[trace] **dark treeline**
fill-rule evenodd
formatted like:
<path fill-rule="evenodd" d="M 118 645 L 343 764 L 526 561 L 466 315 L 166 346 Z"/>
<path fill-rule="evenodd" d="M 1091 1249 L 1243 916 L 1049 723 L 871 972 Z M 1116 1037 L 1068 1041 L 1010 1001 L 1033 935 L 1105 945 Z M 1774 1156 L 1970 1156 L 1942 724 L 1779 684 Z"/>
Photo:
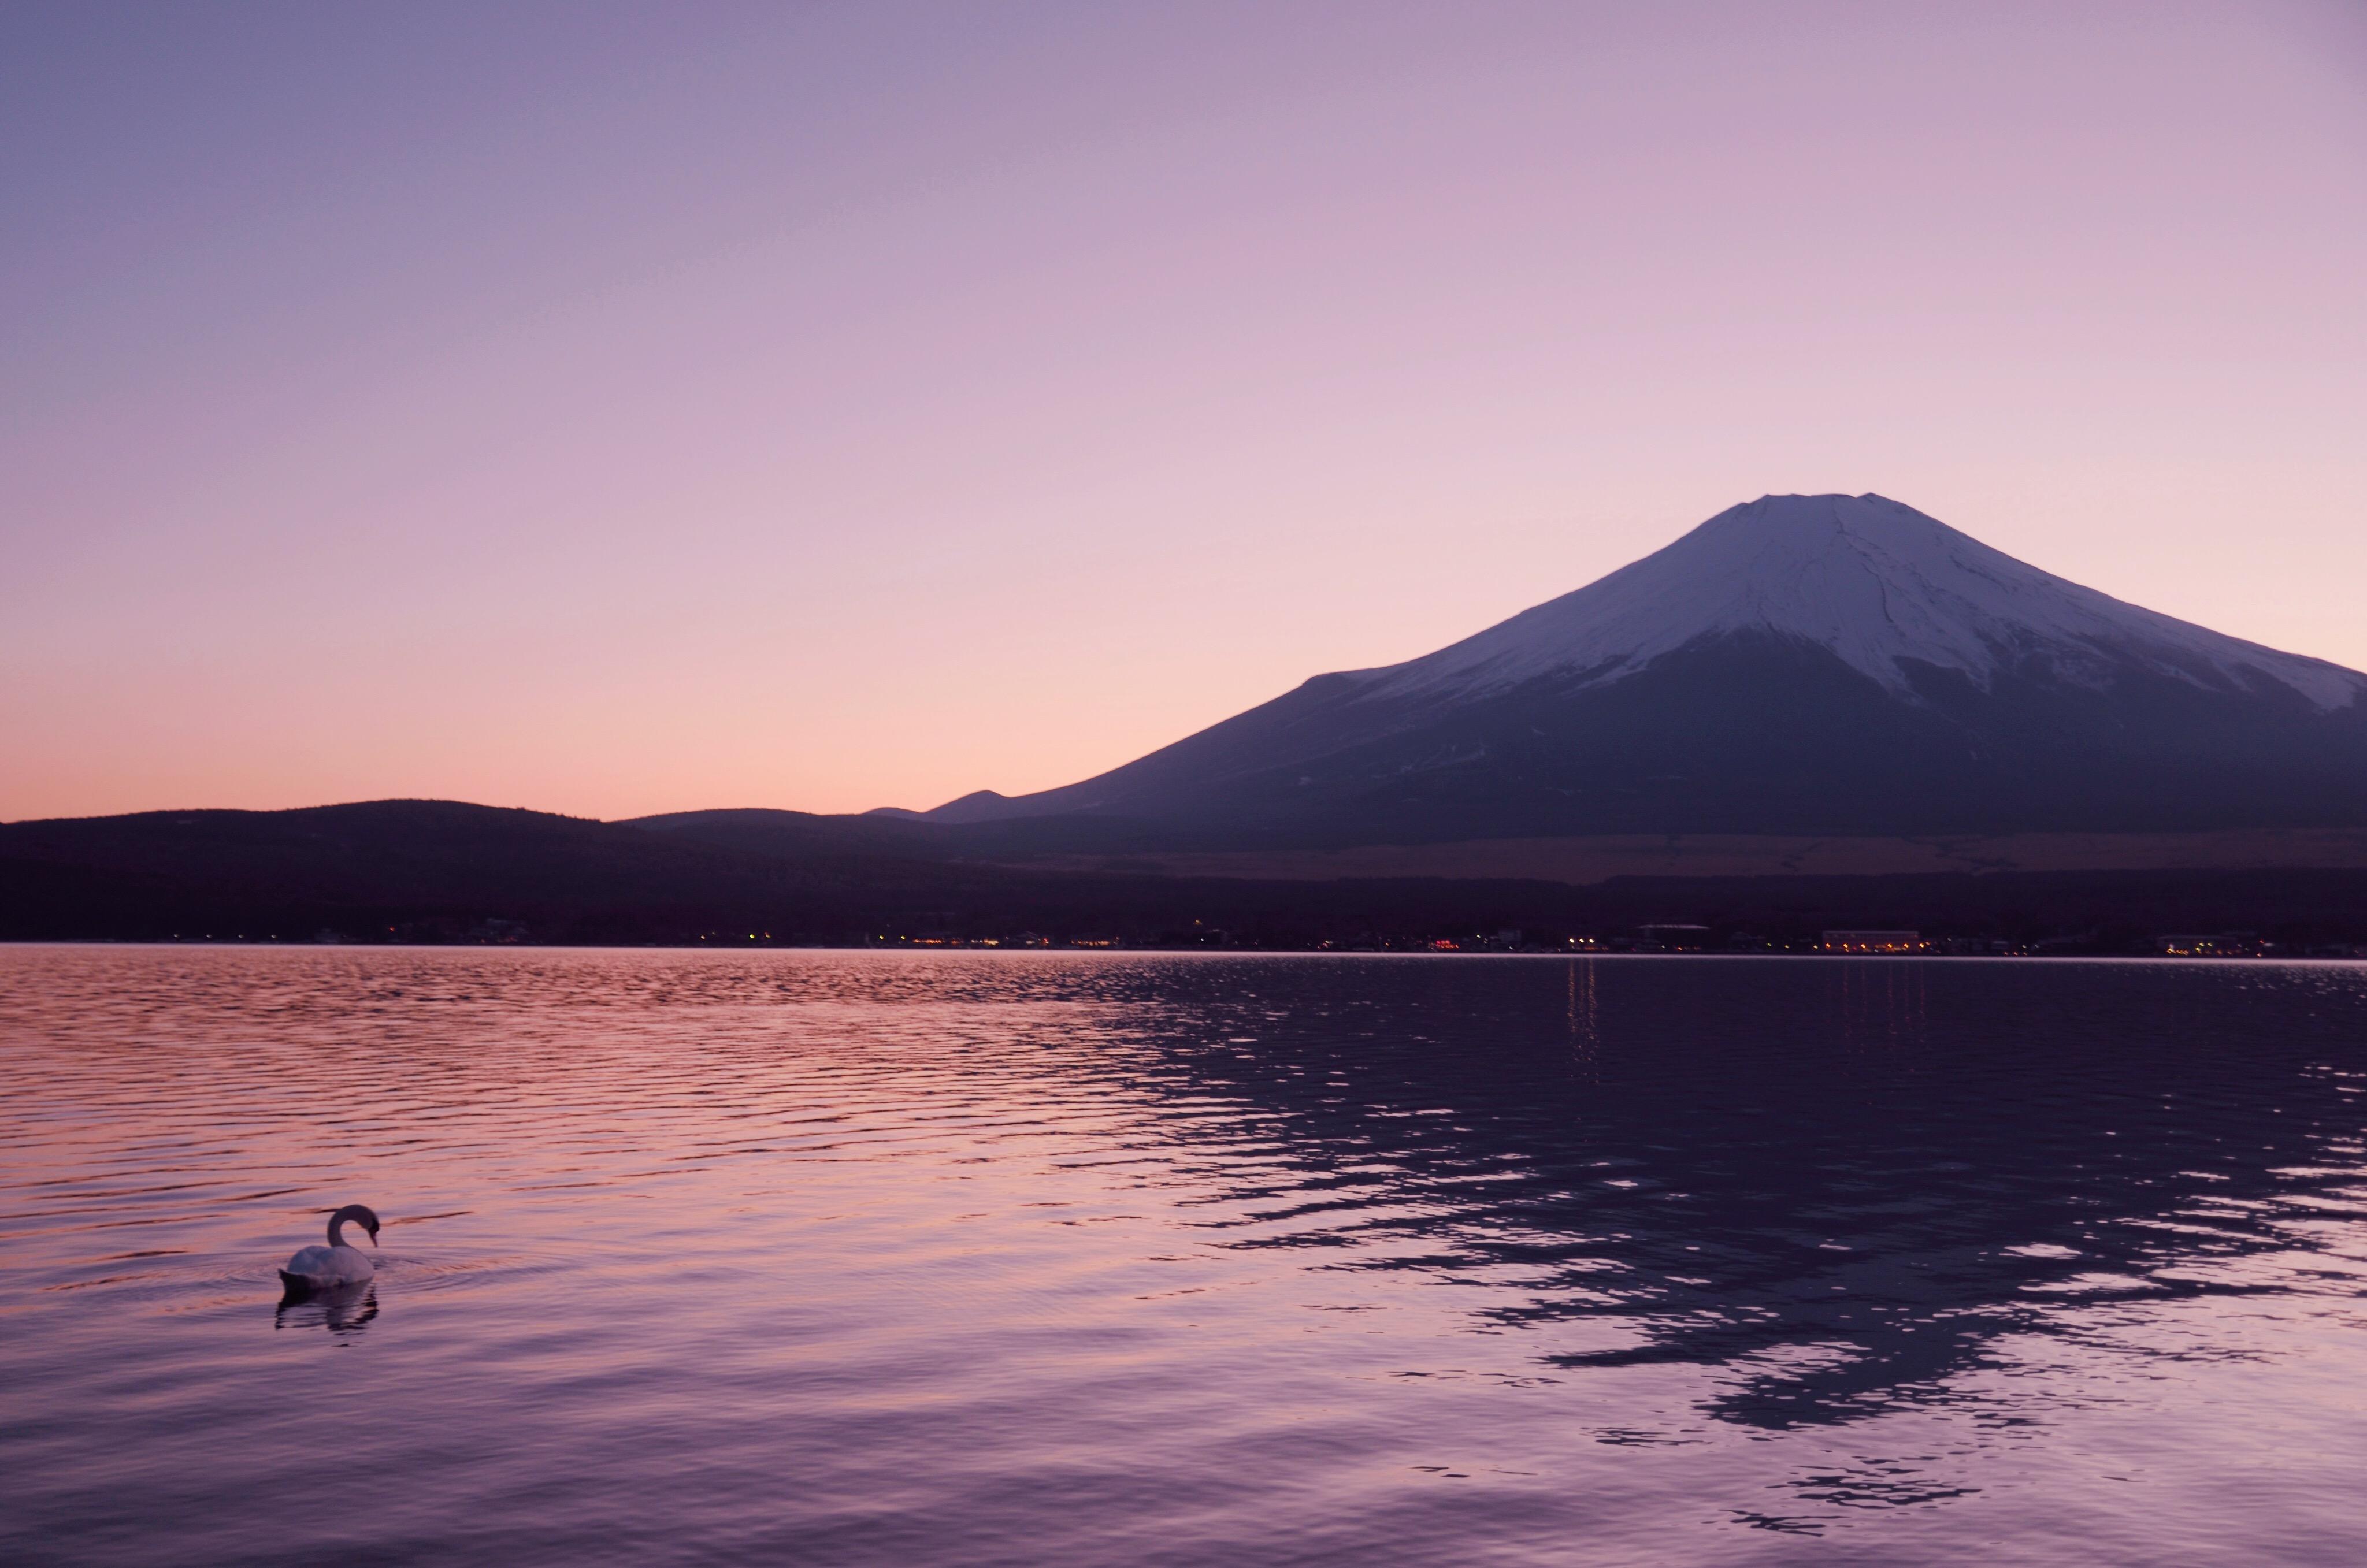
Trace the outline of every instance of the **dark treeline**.
<path fill-rule="evenodd" d="M 387 802 L 285 812 L 184 812 L 0 825 L 0 939 L 847 944 L 902 940 L 1040 937 L 1048 941 L 1293 948 L 1482 939 L 1550 945 L 1574 936 L 1621 937 L 1657 921 L 1699 923 L 1708 946 L 1806 946 L 1829 927 L 1879 927 L 2068 951 L 2128 952 L 2166 932 L 2248 930 L 2293 950 L 2367 941 L 2367 870 L 1927 874 L 1871 877 L 1623 878 L 1584 887 L 1541 881 L 1387 880 L 1266 882 L 1035 870 L 917 852 L 893 836 L 818 831 L 800 843 L 723 844 L 639 827 L 448 803 Z"/>

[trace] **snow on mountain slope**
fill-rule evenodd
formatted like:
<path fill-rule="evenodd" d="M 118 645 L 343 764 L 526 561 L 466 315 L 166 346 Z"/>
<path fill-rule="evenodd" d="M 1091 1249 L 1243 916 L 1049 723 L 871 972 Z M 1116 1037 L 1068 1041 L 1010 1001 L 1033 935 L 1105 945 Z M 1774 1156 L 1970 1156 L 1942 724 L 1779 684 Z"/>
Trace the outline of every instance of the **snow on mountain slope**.
<path fill-rule="evenodd" d="M 2200 686 L 2248 693 L 2282 685 L 2325 712 L 2357 703 L 2367 691 L 2367 675 L 2224 636 L 2067 581 L 1997 551 L 1910 507 L 1873 495 L 1766 496 L 1717 514 L 1655 554 L 1441 650 L 1396 666 L 1350 672 L 1367 696 L 1449 701 L 1505 689 L 1544 675 L 1567 674 L 1580 686 L 1614 683 L 1698 639 L 1736 633 L 1772 633 L 1823 647 L 1897 695 L 1913 695 L 1901 659 L 1961 672 L 1985 691 L 1999 670 L 2041 658 L 2062 682 L 2101 689 L 2132 663 Z"/>

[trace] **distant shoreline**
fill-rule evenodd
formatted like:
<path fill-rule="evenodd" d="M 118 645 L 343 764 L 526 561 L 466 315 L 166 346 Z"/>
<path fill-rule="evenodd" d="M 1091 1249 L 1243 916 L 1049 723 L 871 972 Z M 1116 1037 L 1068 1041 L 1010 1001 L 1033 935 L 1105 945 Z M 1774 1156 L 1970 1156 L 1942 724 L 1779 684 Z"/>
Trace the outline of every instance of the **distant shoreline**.
<path fill-rule="evenodd" d="M 2367 829 L 2257 829 L 2190 832 L 2036 832 L 2002 835 L 1841 835 L 1639 834 L 1481 840 L 1319 850 L 1055 854 L 998 862 L 1014 868 L 1147 872 L 1163 875 L 1270 881 L 1326 881 L 1371 877 L 1516 878 L 1588 886 L 1625 876 L 1887 875 L 1931 873 L 2237 870 L 2367 868 Z"/>
<path fill-rule="evenodd" d="M 1827 952 L 1813 948 L 1676 949 L 1438 946 L 1354 947 L 1206 946 L 1185 944 L 1024 945 L 988 941 L 942 942 L 759 942 L 735 945 L 720 942 L 337 942 L 222 938 L 0 938 L 0 949 L 51 947 L 273 950 L 281 951 L 473 952 L 864 953 L 924 956 L 954 954 L 1030 958 L 1223 957 L 1327 958 L 1620 960 L 1781 960 L 1883 963 L 1944 961 L 2316 964 L 2367 963 L 2367 944 L 2346 944 L 2348 952 L 2180 953 L 2076 950 L 1981 952 L 1942 950 L 1872 953 Z"/>
<path fill-rule="evenodd" d="M 1681 946 L 1727 953 L 1806 953 L 1838 931 L 1881 940 L 1902 931 L 1955 955 L 2038 953 L 2121 955 L 2210 947 L 2343 958 L 2367 941 L 2367 829 L 2266 829 L 2221 833 L 1778 838 L 1675 835 L 1518 840 L 1324 850 L 1005 853 L 991 860 L 903 827 L 762 813 L 672 831 L 454 803 L 386 802 L 275 813 L 191 812 L 0 826 L 0 940 L 469 945 L 878 948 L 1045 947 L 1074 951 L 1614 951 Z"/>

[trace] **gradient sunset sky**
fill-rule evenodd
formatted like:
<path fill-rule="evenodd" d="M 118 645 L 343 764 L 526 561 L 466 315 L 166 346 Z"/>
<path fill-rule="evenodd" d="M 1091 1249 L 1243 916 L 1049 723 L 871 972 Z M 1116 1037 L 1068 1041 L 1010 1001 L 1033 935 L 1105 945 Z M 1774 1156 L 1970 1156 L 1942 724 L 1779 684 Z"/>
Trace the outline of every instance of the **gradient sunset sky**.
<path fill-rule="evenodd" d="M 889 5 L 818 6 L 11 6 L 1 11 L 0 818 L 431 795 L 609 817 L 711 806 L 848 810 L 1070 783 L 1331 671 L 1418 655 L 1626 563 L 1727 505 L 1770 491 L 1880 491 L 2053 572 L 2236 636 L 2367 668 L 2367 8 L 2351 0 L 1918 5 Z"/>

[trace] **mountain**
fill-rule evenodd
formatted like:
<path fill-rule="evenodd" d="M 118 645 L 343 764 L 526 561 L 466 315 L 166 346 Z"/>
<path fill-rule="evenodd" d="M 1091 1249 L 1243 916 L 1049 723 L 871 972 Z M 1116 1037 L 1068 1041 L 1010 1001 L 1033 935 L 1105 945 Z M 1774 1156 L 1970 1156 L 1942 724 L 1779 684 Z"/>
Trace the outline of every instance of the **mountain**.
<path fill-rule="evenodd" d="M 1439 651 L 1397 666 L 1319 676 L 1285 695 L 1093 780 L 1015 800 L 981 792 L 928 812 L 830 817 L 771 810 L 703 810 L 613 824 L 448 802 L 386 801 L 282 812 L 194 811 L 0 824 L 0 941 L 68 937 L 729 942 L 1028 933 L 1285 944 L 1499 931 L 1614 931 L 1669 919 L 1811 941 L 1824 926 L 1914 926 L 2019 939 L 2081 932 L 2105 951 L 2150 932 L 2246 928 L 2358 942 L 2367 879 L 2367 676 L 2208 632 L 2048 575 L 1900 504 L 1874 496 L 1769 497 L 1722 513 L 1644 560 Z"/>
<path fill-rule="evenodd" d="M 1002 846 L 1258 849 L 1628 834 L 1863 835 L 2173 832 L 2367 826 L 2367 674 L 2223 636 L 2049 575 L 1897 502 L 1871 495 L 1767 496 L 1720 513 L 1643 560 L 1438 651 L 1393 667 L 1319 675 L 1288 694 L 1094 779 L 1014 799 L 980 791 L 919 816 Z"/>

